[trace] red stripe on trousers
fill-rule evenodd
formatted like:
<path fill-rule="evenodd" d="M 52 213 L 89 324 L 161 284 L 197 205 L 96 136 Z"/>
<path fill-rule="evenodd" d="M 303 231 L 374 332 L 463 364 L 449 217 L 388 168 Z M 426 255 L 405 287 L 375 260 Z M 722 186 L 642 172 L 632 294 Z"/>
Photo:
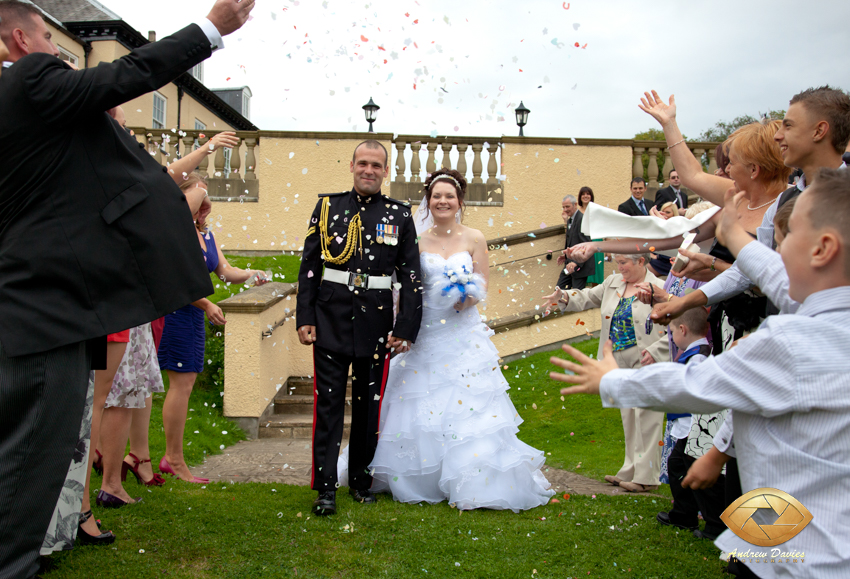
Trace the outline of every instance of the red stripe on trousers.
<path fill-rule="evenodd" d="M 314 398 L 313 419 L 311 442 L 311 462 L 312 466 L 311 473 L 311 490 L 314 486 L 314 483 L 316 470 L 315 457 L 315 438 L 317 415 L 317 394 L 316 361 L 315 344 L 314 347 L 313 353 L 314 363 L 314 367 L 313 380 L 314 384 L 313 393 Z"/>
<path fill-rule="evenodd" d="M 378 426 L 380 430 L 380 421 L 381 411 L 383 404 L 383 400 L 384 392 L 386 385 L 388 377 L 388 373 L 390 365 L 390 355 L 389 351 L 386 355 L 384 362 L 383 374 L 381 386 L 380 391 L 380 401 L 378 419 Z"/>

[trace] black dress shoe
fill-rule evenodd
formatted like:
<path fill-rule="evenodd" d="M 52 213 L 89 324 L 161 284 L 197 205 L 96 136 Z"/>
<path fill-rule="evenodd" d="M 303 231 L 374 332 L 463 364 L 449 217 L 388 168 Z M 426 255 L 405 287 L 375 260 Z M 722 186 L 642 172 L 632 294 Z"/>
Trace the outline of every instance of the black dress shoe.
<path fill-rule="evenodd" d="M 377 502 L 377 496 L 370 490 L 363 490 L 349 489 L 349 493 L 355 501 L 364 504 L 373 504 Z"/>
<path fill-rule="evenodd" d="M 335 491 L 325 491 L 319 493 L 317 498 L 313 502 L 312 512 L 318 516 L 324 516 L 336 514 Z"/>
<path fill-rule="evenodd" d="M 662 511 L 657 514 L 656 518 L 658 522 L 664 525 L 672 526 L 683 529 L 691 531 L 698 529 L 698 526 L 690 526 L 682 525 L 675 523 L 671 520 L 668 512 L 664 512 Z"/>
<path fill-rule="evenodd" d="M 697 529 L 692 532 L 695 538 L 701 539 L 705 539 L 713 541 L 716 540 L 719 535 L 709 532 L 702 530 Z"/>
<path fill-rule="evenodd" d="M 77 539 L 82 545 L 100 545 L 100 546 L 112 544 L 115 540 L 115 535 L 110 531 L 93 536 L 88 534 L 82 527 L 82 524 L 89 520 L 92 515 L 92 511 L 91 510 L 80 514 L 80 519 L 78 528 Z"/>

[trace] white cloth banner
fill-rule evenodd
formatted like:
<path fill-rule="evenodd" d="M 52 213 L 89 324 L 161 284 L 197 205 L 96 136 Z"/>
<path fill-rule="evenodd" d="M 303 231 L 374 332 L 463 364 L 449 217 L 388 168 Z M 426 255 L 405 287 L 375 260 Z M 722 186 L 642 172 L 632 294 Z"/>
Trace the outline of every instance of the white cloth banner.
<path fill-rule="evenodd" d="M 582 220 L 581 232 L 593 239 L 621 238 L 656 239 L 666 239 L 687 233 L 701 226 L 719 211 L 721 207 L 715 207 L 701 212 L 691 219 L 680 216 L 676 216 L 666 220 L 653 216 L 631 216 L 595 203 L 589 203 Z"/>

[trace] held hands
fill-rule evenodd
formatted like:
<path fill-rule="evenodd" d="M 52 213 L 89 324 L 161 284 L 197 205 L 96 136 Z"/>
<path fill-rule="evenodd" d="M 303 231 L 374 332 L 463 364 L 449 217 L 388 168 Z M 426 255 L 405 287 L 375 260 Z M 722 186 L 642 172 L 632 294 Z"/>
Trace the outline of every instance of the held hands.
<path fill-rule="evenodd" d="M 316 340 L 316 327 L 312 325 L 305 325 L 298 328 L 297 331 L 299 339 L 302 345 L 311 346 Z"/>
<path fill-rule="evenodd" d="M 584 243 L 577 244 L 566 250 L 569 258 L 579 263 L 585 262 L 592 258 L 597 249 L 594 242 L 582 242 Z"/>
<path fill-rule="evenodd" d="M 254 0 L 217 0 L 207 17 L 217 29 L 222 36 L 226 36 L 234 32 L 243 26 L 248 19 L 249 15 L 255 4 Z"/>
<path fill-rule="evenodd" d="M 676 111 L 676 107 L 674 95 L 669 96 L 669 104 L 665 104 L 654 89 L 651 93 L 645 92 L 645 98 L 641 98 L 641 104 L 638 104 L 639 108 L 650 115 L 663 126 L 671 123 L 675 123 Z"/>
<path fill-rule="evenodd" d="M 394 336 L 390 333 L 387 341 L 386 348 L 397 353 L 403 353 L 409 351 L 412 344 L 412 342 Z"/>
<path fill-rule="evenodd" d="M 210 155 L 218 149 L 223 147 L 231 149 L 239 145 L 239 138 L 236 137 L 235 132 L 230 131 L 222 132 L 215 135 L 205 144 Z"/>
<path fill-rule="evenodd" d="M 210 322 L 216 325 L 224 325 L 226 322 L 223 312 L 219 306 L 210 302 L 206 307 L 205 311 Z"/>
<path fill-rule="evenodd" d="M 655 285 L 648 282 L 641 282 L 635 285 L 637 299 L 643 303 L 648 304 L 658 303 L 669 299 L 669 294 Z"/>
<path fill-rule="evenodd" d="M 573 373 L 565 374 L 558 372 L 551 372 L 549 377 L 556 381 L 576 384 L 576 386 L 565 388 L 559 392 L 563 395 L 577 394 L 584 393 L 598 395 L 601 379 L 609 372 L 619 368 L 613 356 L 612 341 L 608 340 L 603 349 L 603 360 L 594 360 L 576 349 L 566 344 L 562 346 L 562 350 L 577 360 L 580 364 L 552 356 L 549 360 L 555 365 Z"/>

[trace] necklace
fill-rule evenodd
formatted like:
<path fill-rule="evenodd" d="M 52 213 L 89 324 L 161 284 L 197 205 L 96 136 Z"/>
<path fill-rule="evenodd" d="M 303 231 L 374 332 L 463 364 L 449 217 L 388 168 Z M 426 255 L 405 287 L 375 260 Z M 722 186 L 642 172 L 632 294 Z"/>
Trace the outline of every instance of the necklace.
<path fill-rule="evenodd" d="M 753 211 L 759 209 L 768 205 L 774 202 L 776 199 L 774 198 L 763 204 L 756 207 L 750 207 L 748 202 L 747 209 Z"/>

